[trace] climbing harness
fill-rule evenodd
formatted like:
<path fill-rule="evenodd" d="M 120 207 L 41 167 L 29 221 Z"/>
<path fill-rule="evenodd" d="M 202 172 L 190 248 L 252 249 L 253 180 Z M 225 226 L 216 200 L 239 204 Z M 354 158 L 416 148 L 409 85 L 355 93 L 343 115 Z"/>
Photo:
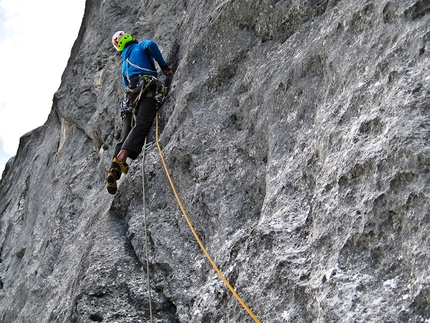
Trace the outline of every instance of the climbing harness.
<path fill-rule="evenodd" d="M 149 76 L 142 76 L 143 82 L 140 86 L 140 90 L 138 96 L 134 99 L 133 104 L 133 105 L 135 108 L 137 104 L 140 100 L 142 96 L 148 89 L 157 79 L 155 77 Z M 149 96 L 153 95 L 153 93 L 147 93 L 148 97 Z"/>
<path fill-rule="evenodd" d="M 142 185 L 144 216 L 145 237 L 146 253 L 146 264 L 147 280 L 148 296 L 150 316 L 150 322 L 153 323 L 152 304 L 151 290 L 150 281 L 150 273 L 149 262 L 148 239 L 147 218 L 146 205 L 146 201 L 145 194 L 146 196 L 145 187 L 145 161 L 146 149 L 147 139 L 145 138 L 143 153 L 142 162 Z"/>
<path fill-rule="evenodd" d="M 156 77 L 148 75 L 135 75 L 139 77 L 134 83 L 137 87 L 138 91 L 133 92 L 135 88 L 126 87 L 123 99 L 120 105 L 120 114 L 123 119 L 127 113 L 132 113 L 131 127 L 135 127 L 136 115 L 138 103 L 144 94 L 149 97 L 153 97 L 156 101 L 157 109 L 159 108 L 164 101 L 167 93 L 167 88 Z M 154 91 L 148 91 L 149 88 L 154 85 Z"/>
<path fill-rule="evenodd" d="M 161 160 L 167 177 L 169 181 L 174 194 L 185 219 L 189 226 L 195 238 L 203 252 L 219 276 L 238 301 L 248 313 L 251 317 L 256 323 L 260 323 L 259 319 L 255 315 L 244 302 L 237 293 L 224 276 L 213 260 L 201 241 L 196 232 L 183 206 L 178 194 L 176 190 L 168 169 L 165 161 L 159 141 L 158 132 L 158 111 L 157 109 L 156 118 L 156 142 Z"/>

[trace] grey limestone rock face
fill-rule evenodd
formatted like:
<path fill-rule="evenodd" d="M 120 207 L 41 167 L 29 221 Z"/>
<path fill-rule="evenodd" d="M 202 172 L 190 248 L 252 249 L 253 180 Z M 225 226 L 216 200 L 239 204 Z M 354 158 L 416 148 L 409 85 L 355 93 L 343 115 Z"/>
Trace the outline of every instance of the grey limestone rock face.
<path fill-rule="evenodd" d="M 1 247 L 0 282 L 0 317 L 2 322 L 149 322 L 142 183 L 142 156 L 131 163 L 129 173 L 120 180 L 118 193 L 113 197 L 104 190 L 105 178 L 121 128 L 118 106 L 123 92 L 120 76 L 121 60 L 109 41 L 115 30 L 129 30 L 137 39 L 154 39 L 175 70 L 168 97 L 160 111 L 160 143 L 176 189 L 196 231 L 221 271 L 261 322 L 424 322 L 430 320 L 430 173 L 430 51 L 430 2 L 425 0 L 198 1 L 167 1 L 88 0 L 81 28 L 45 124 L 22 137 L 17 154 L 9 163 L 0 182 L 0 239 Z M 250 322 L 254 321 L 226 288 L 199 248 L 178 206 L 167 179 L 151 132 L 144 165 L 153 322 Z"/>

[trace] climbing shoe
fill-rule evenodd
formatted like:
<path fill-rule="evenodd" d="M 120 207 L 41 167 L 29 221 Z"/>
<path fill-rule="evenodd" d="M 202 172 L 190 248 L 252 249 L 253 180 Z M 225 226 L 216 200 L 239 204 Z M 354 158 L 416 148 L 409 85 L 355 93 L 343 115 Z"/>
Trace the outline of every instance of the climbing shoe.
<path fill-rule="evenodd" d="M 109 193 L 113 195 L 116 194 L 117 190 L 117 185 L 116 181 L 120 179 L 122 173 L 125 175 L 128 171 L 128 165 L 124 162 L 120 162 L 115 156 L 113 159 L 110 170 L 109 169 L 107 180 L 106 187 Z"/>

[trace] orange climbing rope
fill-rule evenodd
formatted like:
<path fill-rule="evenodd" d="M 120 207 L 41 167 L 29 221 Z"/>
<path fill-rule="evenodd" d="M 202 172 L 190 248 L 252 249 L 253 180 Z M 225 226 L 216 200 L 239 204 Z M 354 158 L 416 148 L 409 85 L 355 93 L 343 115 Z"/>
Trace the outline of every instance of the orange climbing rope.
<path fill-rule="evenodd" d="M 196 232 L 183 206 L 178 194 L 176 190 L 165 161 L 159 141 L 158 132 L 158 120 L 159 118 L 157 110 L 156 119 L 156 142 L 164 169 L 170 184 L 179 206 L 194 236 L 200 247 L 215 270 L 224 283 L 247 312 L 252 318 L 256 323 L 261 323 L 259 320 L 245 303 L 240 297 L 234 289 L 229 283 L 215 263 L 201 241 Z"/>

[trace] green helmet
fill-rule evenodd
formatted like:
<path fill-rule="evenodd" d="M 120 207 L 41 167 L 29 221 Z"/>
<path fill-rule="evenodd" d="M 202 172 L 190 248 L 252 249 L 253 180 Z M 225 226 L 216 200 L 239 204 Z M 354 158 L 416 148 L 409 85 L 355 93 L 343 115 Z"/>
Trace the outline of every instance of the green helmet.
<path fill-rule="evenodd" d="M 127 33 L 123 31 L 118 31 L 113 35 L 112 39 L 112 43 L 115 48 L 119 51 L 123 51 L 125 47 L 126 44 L 133 40 L 133 39 L 132 35 Z"/>

